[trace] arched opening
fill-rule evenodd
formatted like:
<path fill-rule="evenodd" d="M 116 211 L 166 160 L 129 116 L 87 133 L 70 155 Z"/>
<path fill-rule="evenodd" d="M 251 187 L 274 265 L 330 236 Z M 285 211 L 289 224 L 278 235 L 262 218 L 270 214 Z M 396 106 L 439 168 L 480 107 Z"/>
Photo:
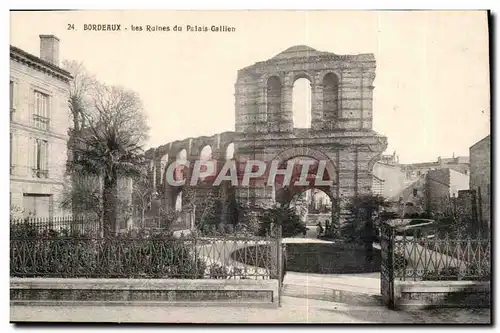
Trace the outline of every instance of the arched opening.
<path fill-rule="evenodd" d="M 280 78 L 273 76 L 268 79 L 267 86 L 267 93 L 266 97 L 267 109 L 267 115 L 268 121 L 276 121 L 280 119 L 281 107 L 281 92 L 282 88 Z"/>
<path fill-rule="evenodd" d="M 186 179 L 187 168 L 189 167 L 183 164 L 187 162 L 187 153 L 186 149 L 183 149 L 177 153 L 176 159 L 175 163 L 176 163 L 174 170 L 173 178 L 176 180 L 181 181 L 182 179 Z"/>
<path fill-rule="evenodd" d="M 230 143 L 227 147 L 226 150 L 226 160 L 232 160 L 234 158 L 235 148 L 234 143 Z"/>
<path fill-rule="evenodd" d="M 339 102 L 338 98 L 339 92 L 339 81 L 337 76 L 333 73 L 328 73 L 323 80 L 323 113 L 324 115 L 323 120 L 327 121 L 331 121 L 335 122 L 339 117 Z"/>
<path fill-rule="evenodd" d="M 317 238 L 315 225 L 320 221 L 325 229 L 327 219 L 329 224 L 334 220 L 335 205 L 332 196 L 332 188 L 336 183 L 325 165 L 321 164 L 319 160 L 310 156 L 299 155 L 288 159 L 282 162 L 278 168 L 280 170 L 290 169 L 289 163 L 293 166 L 291 177 L 288 178 L 283 175 L 277 175 L 274 184 L 274 195 L 275 201 L 279 207 L 286 209 L 291 208 L 304 226 L 309 226 L 308 228 L 312 230 L 308 237 L 314 234 L 313 238 Z"/>
<path fill-rule="evenodd" d="M 187 159 L 187 153 L 186 149 L 181 149 L 183 150 L 179 151 L 176 157 L 177 162 L 182 162 L 180 161 L 185 162 Z"/>
<path fill-rule="evenodd" d="M 177 194 L 175 202 L 175 211 L 178 212 L 182 211 L 182 191 L 181 191 Z"/>
<path fill-rule="evenodd" d="M 293 124 L 294 128 L 311 128 L 311 118 L 312 103 L 311 82 L 306 78 L 299 78 L 294 82 L 293 89 L 292 105 L 293 117 Z"/>
<path fill-rule="evenodd" d="M 149 175 L 148 175 L 150 182 L 150 187 L 151 185 L 153 189 L 156 189 L 156 168 L 155 161 L 153 160 L 150 161 L 149 170 Z"/>
<path fill-rule="evenodd" d="M 205 145 L 207 146 L 204 146 L 200 153 L 200 160 L 208 160 L 212 159 L 212 149 L 210 145 Z"/>
<path fill-rule="evenodd" d="M 275 199 L 277 203 L 284 204 L 290 203 L 292 197 L 299 193 L 311 188 L 316 188 L 328 193 L 330 189 L 329 186 L 323 185 L 325 181 L 331 181 L 333 186 L 334 178 L 335 176 L 330 174 L 326 166 L 320 166 L 320 163 L 318 159 L 308 156 L 296 156 L 285 161 L 278 166 L 278 170 L 286 170 L 289 163 L 293 164 L 293 169 L 290 177 L 288 178 L 281 174 L 276 175 L 274 184 L 275 192 Z M 303 176 L 303 168 L 307 168 L 307 174 L 305 171 Z"/>
<path fill-rule="evenodd" d="M 321 189 L 315 188 L 311 188 L 299 192 L 295 195 L 293 197 L 290 203 L 290 206 L 295 208 L 297 213 L 306 225 L 316 225 L 320 222 L 325 228 L 326 221 L 331 222 L 332 205 L 332 201 L 329 195 Z"/>
<path fill-rule="evenodd" d="M 168 154 L 166 154 L 160 158 L 160 179 L 159 183 L 161 184 L 165 184 L 164 179 L 165 181 L 166 174 L 166 170 L 168 166 Z"/>

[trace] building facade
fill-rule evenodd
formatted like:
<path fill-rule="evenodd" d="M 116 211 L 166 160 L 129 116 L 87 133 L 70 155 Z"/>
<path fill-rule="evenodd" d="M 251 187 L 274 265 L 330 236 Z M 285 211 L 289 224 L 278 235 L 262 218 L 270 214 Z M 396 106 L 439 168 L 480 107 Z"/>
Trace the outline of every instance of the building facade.
<path fill-rule="evenodd" d="M 383 155 L 380 161 L 375 164 L 373 170 L 373 178 L 372 193 L 381 195 L 386 198 L 390 198 L 396 196 L 404 189 L 407 184 L 407 180 L 404 172 L 399 164 L 399 160 L 395 153 L 391 155 Z"/>
<path fill-rule="evenodd" d="M 449 203 L 451 198 L 458 198 L 461 192 L 468 190 L 469 186 L 469 176 L 448 168 L 441 169 L 429 170 L 425 174 L 421 174 L 417 179 L 408 185 L 399 193 L 395 196 L 391 198 L 391 202 L 399 201 L 405 204 L 408 213 L 420 213 L 424 212 L 443 213 L 450 208 Z"/>
<path fill-rule="evenodd" d="M 478 211 L 478 219 L 481 221 L 491 222 L 491 215 L 490 211 L 491 203 L 491 159 L 490 155 L 491 147 L 491 142 L 490 135 L 489 135 L 470 147 L 470 181 L 469 185 L 471 190 L 474 190 L 475 194 L 477 211 Z"/>
<path fill-rule="evenodd" d="M 11 209 L 22 211 L 24 215 L 30 215 L 41 217 L 61 216 L 67 213 L 60 208 L 65 182 L 65 171 L 67 156 L 68 131 L 70 120 L 68 105 L 71 74 L 59 67 L 59 39 L 51 35 L 40 35 L 40 58 L 14 46 L 10 46 L 10 184 Z"/>

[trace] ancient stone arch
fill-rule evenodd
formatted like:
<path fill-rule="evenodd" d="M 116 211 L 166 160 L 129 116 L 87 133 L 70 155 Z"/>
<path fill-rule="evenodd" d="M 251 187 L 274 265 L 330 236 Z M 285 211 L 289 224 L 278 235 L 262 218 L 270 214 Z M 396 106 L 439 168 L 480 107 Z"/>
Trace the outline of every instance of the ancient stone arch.
<path fill-rule="evenodd" d="M 319 51 L 304 45 L 299 45 L 287 49 L 268 60 L 257 63 L 239 70 L 235 86 L 235 132 L 226 132 L 209 137 L 191 138 L 167 144 L 148 151 L 145 155 L 157 163 L 167 153 L 171 164 L 180 149 L 186 149 L 189 162 L 199 158 L 199 152 L 208 143 L 212 149 L 212 159 L 225 162 L 226 150 L 230 143 L 234 143 L 236 161 L 259 160 L 269 164 L 276 159 L 284 161 L 299 156 L 306 156 L 316 159 L 328 160 L 328 174 L 335 179 L 330 194 L 336 203 L 335 218 L 340 218 L 341 207 L 339 198 L 353 196 L 371 191 L 373 164 L 387 147 L 387 138 L 372 130 L 373 106 L 373 95 L 376 63 L 373 54 L 341 55 Z M 311 128 L 303 129 L 294 128 L 292 110 L 292 92 L 294 80 L 304 76 L 311 81 L 312 103 Z M 268 206 L 274 203 L 275 194 L 270 184 L 260 184 L 249 187 L 238 186 L 235 191 L 238 200 L 254 206 Z M 174 190 L 156 178 L 156 184 L 163 187 L 163 197 L 166 206 L 173 207 Z M 273 86 L 269 89 L 269 80 Z"/>

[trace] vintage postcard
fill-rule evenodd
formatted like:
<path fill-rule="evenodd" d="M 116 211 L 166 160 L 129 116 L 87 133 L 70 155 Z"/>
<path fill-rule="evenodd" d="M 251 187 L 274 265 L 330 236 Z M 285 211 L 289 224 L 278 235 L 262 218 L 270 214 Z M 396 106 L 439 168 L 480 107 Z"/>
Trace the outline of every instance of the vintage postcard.
<path fill-rule="evenodd" d="M 491 208 L 490 69 L 489 12 L 482 11 L 77 11 L 10 11 L 10 322 L 212 323 L 491 324 Z"/>

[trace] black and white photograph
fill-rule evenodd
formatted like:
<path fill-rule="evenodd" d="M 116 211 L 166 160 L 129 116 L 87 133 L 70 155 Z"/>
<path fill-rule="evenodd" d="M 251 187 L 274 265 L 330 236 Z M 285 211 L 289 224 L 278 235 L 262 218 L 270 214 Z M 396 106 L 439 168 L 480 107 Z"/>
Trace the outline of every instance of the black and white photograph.
<path fill-rule="evenodd" d="M 492 324 L 492 285 L 491 79 L 491 13 L 486 10 L 349 10 L 10 10 L 9 15 L 10 213 L 9 248 L 10 323 L 261 324 Z"/>

